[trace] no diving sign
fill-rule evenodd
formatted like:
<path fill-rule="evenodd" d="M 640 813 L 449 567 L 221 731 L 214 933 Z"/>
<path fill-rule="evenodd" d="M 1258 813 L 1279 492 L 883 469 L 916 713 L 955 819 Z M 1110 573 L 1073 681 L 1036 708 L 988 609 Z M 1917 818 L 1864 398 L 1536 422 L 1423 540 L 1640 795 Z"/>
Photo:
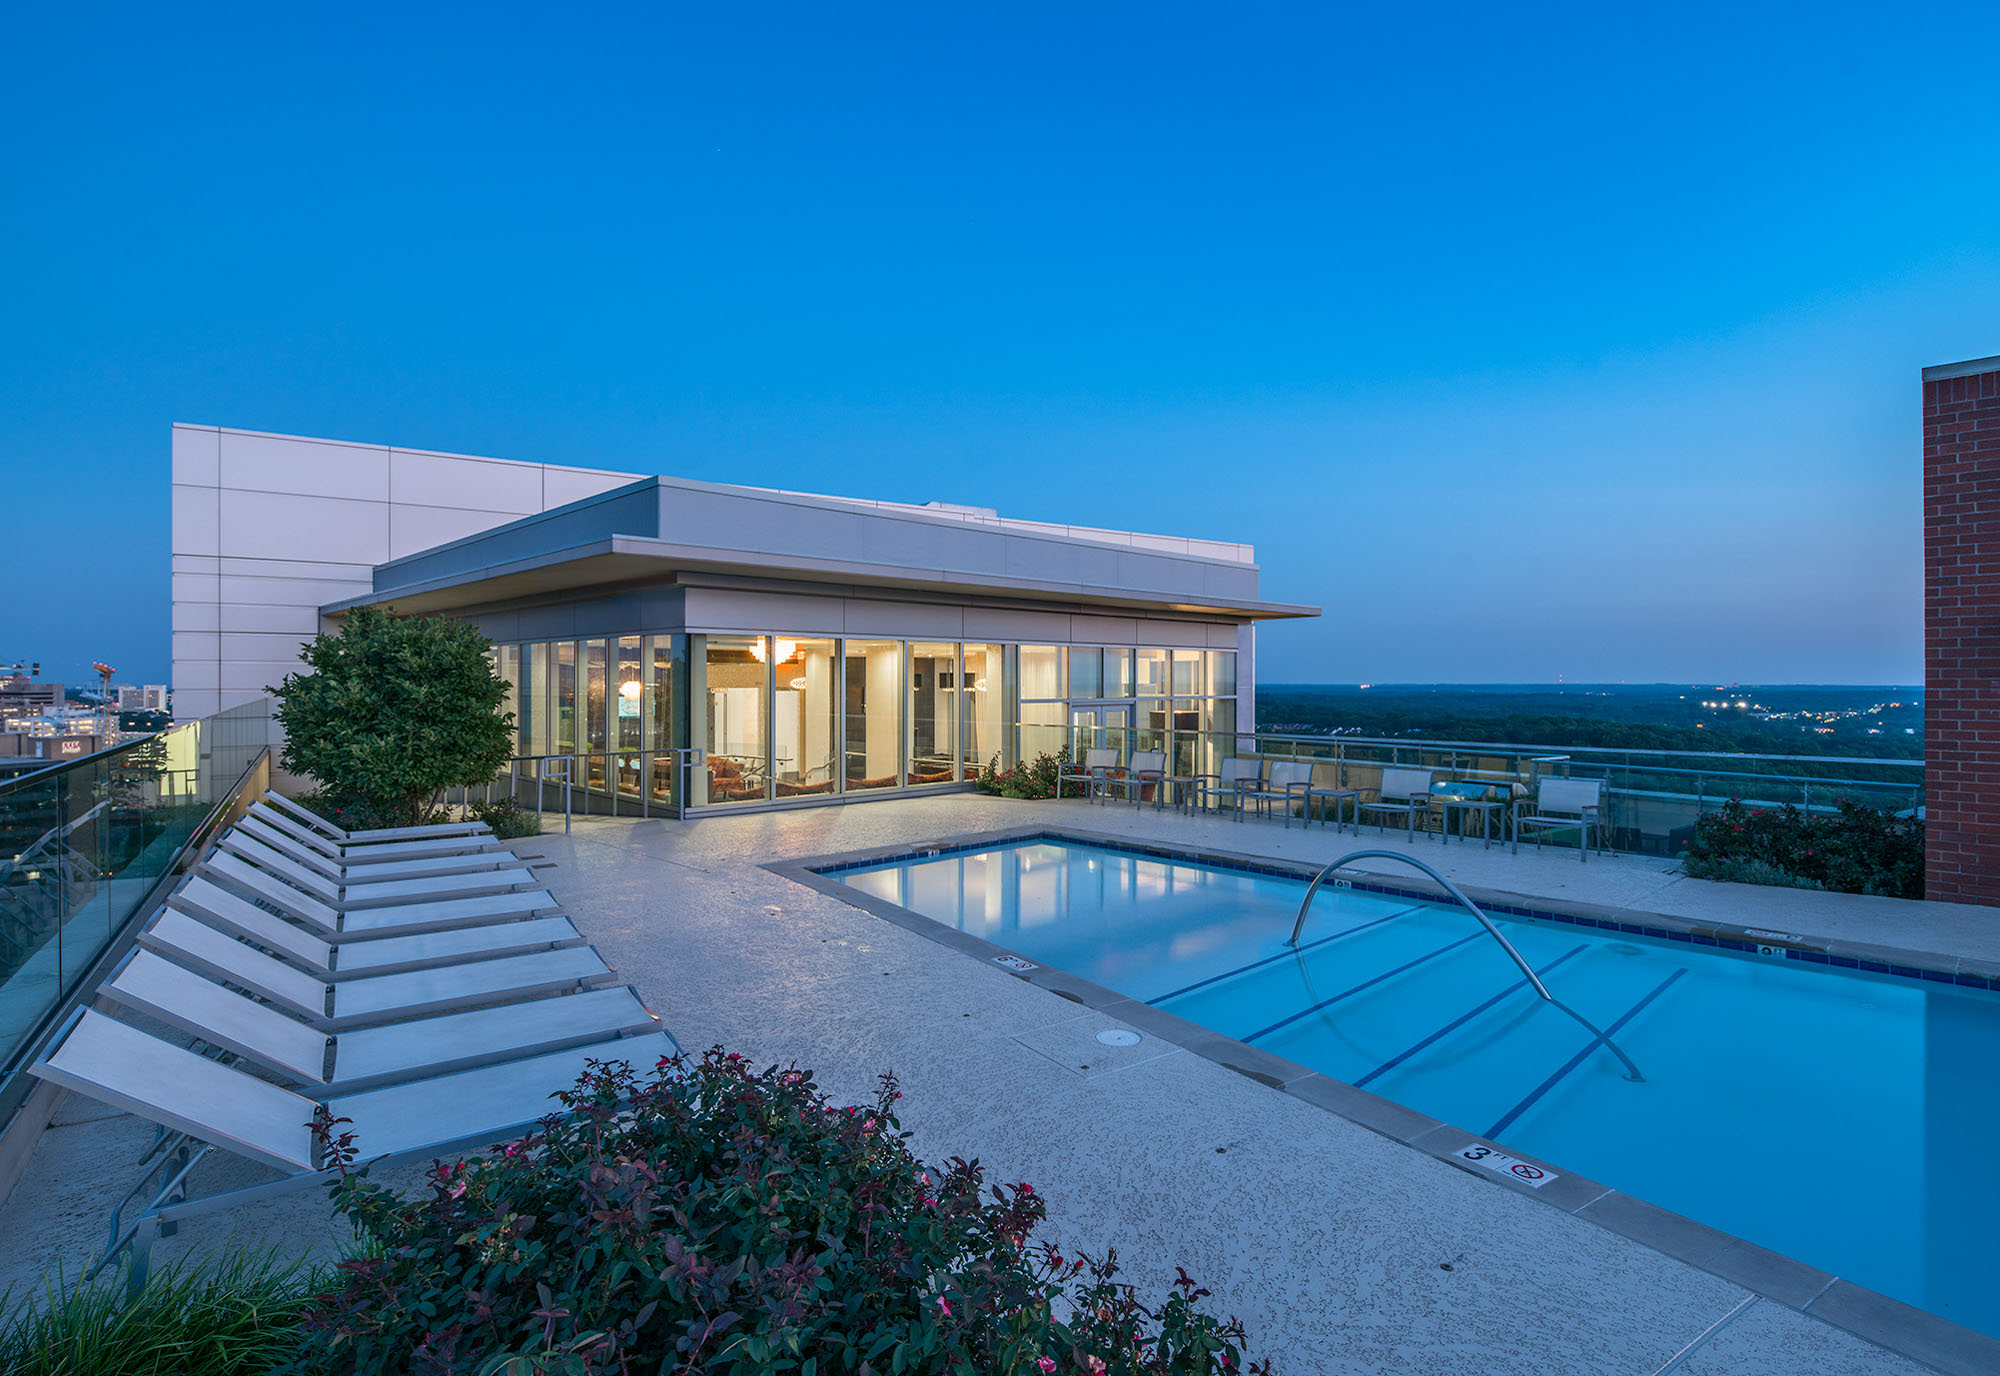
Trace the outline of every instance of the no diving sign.
<path fill-rule="evenodd" d="M 1535 1188 L 1539 1188 L 1559 1178 L 1559 1174 L 1545 1169 L 1487 1146 L 1475 1143 L 1465 1147 L 1456 1153 L 1456 1158 L 1478 1165 Z"/>

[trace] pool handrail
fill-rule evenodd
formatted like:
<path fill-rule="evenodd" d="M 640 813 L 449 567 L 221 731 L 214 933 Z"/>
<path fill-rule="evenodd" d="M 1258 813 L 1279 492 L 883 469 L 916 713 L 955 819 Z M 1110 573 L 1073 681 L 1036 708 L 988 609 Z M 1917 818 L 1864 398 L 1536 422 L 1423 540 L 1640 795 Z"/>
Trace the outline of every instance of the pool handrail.
<path fill-rule="evenodd" d="M 1287 945 L 1296 947 L 1312 902 L 1328 877 L 1353 861 L 1372 858 L 1392 860 L 1407 864 L 1423 872 L 1447 891 L 1454 900 L 1471 912 L 1493 939 L 1497 941 L 1541 998 L 1563 1011 L 1579 1023 L 1623 1063 L 1630 1081 L 1643 1083 L 1644 1077 L 1630 1057 L 1608 1036 L 1580 1013 L 1553 995 L 1529 963 L 1483 911 L 1452 882 L 1422 860 L 1398 851 L 1364 848 L 1336 858 L 1321 869 L 1310 882 L 1301 904 Z"/>

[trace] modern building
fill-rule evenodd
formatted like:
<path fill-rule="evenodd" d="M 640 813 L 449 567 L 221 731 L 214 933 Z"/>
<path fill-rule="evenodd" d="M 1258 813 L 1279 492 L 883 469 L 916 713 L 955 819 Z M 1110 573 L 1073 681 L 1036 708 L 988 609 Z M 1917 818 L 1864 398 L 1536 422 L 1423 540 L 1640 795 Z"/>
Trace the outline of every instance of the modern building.
<path fill-rule="evenodd" d="M 0 681 L 0 720 L 40 716 L 62 707 L 66 701 L 65 685 L 15 672 Z"/>
<path fill-rule="evenodd" d="M 574 784 L 635 805 L 788 806 L 962 785 L 984 764 L 1091 742 L 1165 751 L 1181 770 L 1209 767 L 1253 726 L 1256 623 L 1317 614 L 1317 608 L 1264 601 L 1249 545 L 1003 518 L 987 508 L 893 503 L 179 425 L 174 428 L 174 698 L 182 716 L 202 715 L 254 699 L 295 669 L 301 643 L 363 604 L 464 618 L 485 631 L 514 690 L 521 774 L 574 773 Z"/>
<path fill-rule="evenodd" d="M 117 705 L 119 710 L 125 712 L 158 712 L 167 710 L 168 690 L 165 684 L 139 686 L 122 684 L 117 690 Z"/>
<path fill-rule="evenodd" d="M 2000 905 L 2000 356 L 1923 369 L 1923 477 L 1925 528 L 1926 898 Z"/>

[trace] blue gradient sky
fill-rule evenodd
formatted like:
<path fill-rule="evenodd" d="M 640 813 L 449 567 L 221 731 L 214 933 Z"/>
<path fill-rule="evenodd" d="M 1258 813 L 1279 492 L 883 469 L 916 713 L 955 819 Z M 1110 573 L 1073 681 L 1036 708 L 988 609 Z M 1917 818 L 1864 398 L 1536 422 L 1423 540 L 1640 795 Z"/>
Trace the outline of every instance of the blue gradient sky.
<path fill-rule="evenodd" d="M 13 6 L 0 18 L 4 293 L 0 339 L 0 449 L 12 569 L 0 646 L 76 681 L 99 655 L 136 681 L 166 675 L 168 423 L 180 420 L 871 496 L 990 504 L 1014 515 L 1255 541 L 1270 597 L 1325 604 L 1323 620 L 1265 633 L 1262 679 L 1916 681 L 1921 671 L 1919 367 L 2000 352 L 2000 186 L 1990 114 L 2000 10 L 1961 8 L 1943 18 L 1823 5 L 1636 7 L 760 7 L 173 9 Z"/>

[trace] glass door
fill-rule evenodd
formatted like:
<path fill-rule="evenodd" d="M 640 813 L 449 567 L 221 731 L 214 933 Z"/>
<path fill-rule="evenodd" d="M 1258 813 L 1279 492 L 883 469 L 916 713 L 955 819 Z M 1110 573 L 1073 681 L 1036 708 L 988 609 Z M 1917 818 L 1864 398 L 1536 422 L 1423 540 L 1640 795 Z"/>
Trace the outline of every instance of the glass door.
<path fill-rule="evenodd" d="M 1117 703 L 1071 704 L 1071 732 L 1070 747 L 1072 761 L 1083 763 L 1090 749 L 1111 749 L 1117 752 L 1117 762 L 1123 764 L 1129 759 L 1132 716 L 1132 703 Z"/>

